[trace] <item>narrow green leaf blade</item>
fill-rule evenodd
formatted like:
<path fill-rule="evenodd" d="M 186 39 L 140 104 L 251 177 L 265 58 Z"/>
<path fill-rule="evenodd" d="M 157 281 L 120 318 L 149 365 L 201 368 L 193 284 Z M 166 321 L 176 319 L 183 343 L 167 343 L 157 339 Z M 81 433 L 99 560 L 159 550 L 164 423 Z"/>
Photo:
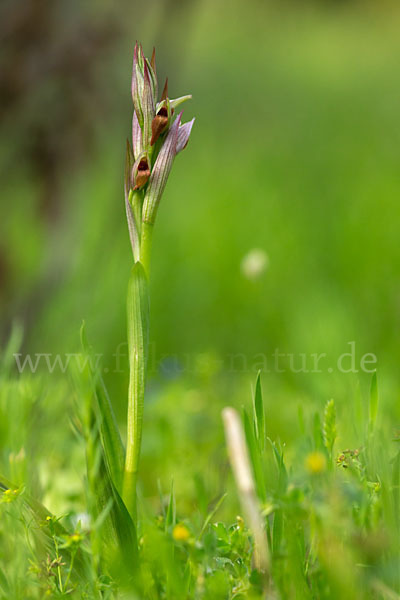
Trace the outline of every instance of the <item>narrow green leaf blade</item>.
<path fill-rule="evenodd" d="M 171 485 L 171 489 L 169 502 L 166 517 L 165 525 L 165 529 L 166 531 L 171 527 L 173 527 L 176 523 L 176 506 L 173 481 L 172 481 Z"/>
<path fill-rule="evenodd" d="M 257 377 L 255 393 L 254 402 L 254 406 L 255 420 L 257 440 L 260 450 L 263 451 L 265 444 L 265 417 L 263 401 L 262 395 L 261 380 L 261 373 L 259 370 Z"/>
<path fill-rule="evenodd" d="M 273 528 L 272 539 L 272 552 L 275 557 L 279 556 L 281 546 L 283 537 L 283 513 L 281 509 L 277 509 L 274 514 Z"/>
<path fill-rule="evenodd" d="M 207 527 L 219 509 L 225 499 L 228 493 L 224 493 L 217 502 L 213 509 L 209 512 L 205 520 L 200 532 L 198 536 L 198 540 L 200 540 L 207 528 Z"/>
<path fill-rule="evenodd" d="M 254 431 L 251 425 L 250 419 L 246 410 L 244 408 L 243 413 L 243 422 L 246 441 L 254 474 L 257 494 L 262 503 L 266 501 L 266 492 L 264 475 L 260 451 L 254 435 Z"/>
<path fill-rule="evenodd" d="M 323 435 L 324 445 L 328 452 L 330 458 L 332 457 L 332 453 L 334 444 L 337 436 L 336 419 L 336 410 L 334 400 L 330 399 L 326 404 L 324 414 L 323 431 Z"/>
<path fill-rule="evenodd" d="M 377 418 L 379 397 L 378 392 L 377 375 L 376 370 L 372 377 L 370 391 L 369 414 L 369 431 L 371 435 L 374 430 Z"/>
<path fill-rule="evenodd" d="M 86 364 L 93 388 L 95 404 L 95 414 L 98 421 L 101 441 L 104 450 L 105 460 L 112 480 L 117 490 L 121 491 L 125 456 L 125 450 L 121 438 L 115 415 L 104 381 L 99 371 L 94 373 L 91 364 L 93 364 L 92 353 L 86 336 L 85 323 L 81 325 L 81 341 L 85 357 Z"/>

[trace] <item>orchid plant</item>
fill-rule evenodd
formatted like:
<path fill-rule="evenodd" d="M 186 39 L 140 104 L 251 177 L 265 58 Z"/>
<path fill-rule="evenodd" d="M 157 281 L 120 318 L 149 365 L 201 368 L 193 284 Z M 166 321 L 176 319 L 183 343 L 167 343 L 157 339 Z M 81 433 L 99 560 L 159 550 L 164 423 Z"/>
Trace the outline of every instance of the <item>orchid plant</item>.
<path fill-rule="evenodd" d="M 24 492 L 23 506 L 36 523 L 39 531 L 35 538 L 36 553 L 47 552 L 55 544 L 58 590 L 63 593 L 70 583 L 91 583 L 95 598 L 99 597 L 96 580 L 104 570 L 113 570 L 115 564 L 124 568 L 129 579 L 140 585 L 140 569 L 138 557 L 136 505 L 136 487 L 141 443 L 149 328 L 149 308 L 148 285 L 152 233 L 158 208 L 175 156 L 187 145 L 194 120 L 181 124 L 182 112 L 175 117 L 176 108 L 191 96 L 169 99 L 167 80 L 159 101 L 154 49 L 150 60 L 144 57 L 142 47 L 136 43 L 134 51 L 132 82 L 133 113 L 132 144 L 127 144 L 125 176 L 125 203 L 133 260 L 127 295 L 127 324 L 130 374 L 129 380 L 126 448 L 123 443 L 110 399 L 100 371 L 92 368 L 93 361 L 83 360 L 84 370 L 70 369 L 77 388 L 76 417 L 73 421 L 74 431 L 84 438 L 86 447 L 87 506 L 90 525 L 89 545 L 84 541 L 77 546 L 75 542 L 80 532 L 71 534 L 44 506 Z M 8 502 L 19 496 L 23 491 L 1 476 L 0 483 L 0 500 Z M 63 556 L 68 559 L 69 572 L 64 582 L 61 573 L 61 560 L 58 553 L 59 545 L 66 538 L 69 544 L 63 546 Z M 82 324 L 81 337 L 84 358 L 89 359 L 93 355 Z"/>
<path fill-rule="evenodd" d="M 127 300 L 127 319 L 130 375 L 129 379 L 127 429 L 127 442 L 123 483 L 123 499 L 134 521 L 136 517 L 136 486 L 141 444 L 149 328 L 149 308 L 148 281 L 150 273 L 150 259 L 153 229 L 159 204 L 176 155 L 187 146 L 194 120 L 182 124 L 182 111 L 174 118 L 177 107 L 192 97 L 187 95 L 174 99 L 169 99 L 167 78 L 159 102 L 157 76 L 154 49 L 150 61 L 144 55 L 141 46 L 137 42 L 134 49 L 132 81 L 132 97 L 134 109 L 132 123 L 132 145 L 127 141 L 125 176 L 125 206 L 134 262 L 129 280 Z"/>

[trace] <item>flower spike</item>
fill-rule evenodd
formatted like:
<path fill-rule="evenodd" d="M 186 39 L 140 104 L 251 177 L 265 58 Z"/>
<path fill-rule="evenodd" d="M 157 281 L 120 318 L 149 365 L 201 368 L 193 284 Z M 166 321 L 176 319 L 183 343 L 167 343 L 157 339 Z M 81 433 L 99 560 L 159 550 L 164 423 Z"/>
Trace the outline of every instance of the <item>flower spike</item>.
<path fill-rule="evenodd" d="M 141 228 L 140 221 L 153 225 L 158 206 L 175 156 L 187 146 L 194 120 L 181 125 L 182 112 L 172 124 L 175 109 L 182 103 L 191 98 L 191 94 L 172 99 L 168 98 L 168 78 L 166 78 L 160 100 L 157 102 L 157 79 L 155 53 L 154 48 L 150 61 L 144 56 L 142 46 L 136 41 L 133 56 L 132 85 L 132 96 L 134 108 L 132 123 L 132 145 L 127 155 L 128 172 L 125 176 L 125 195 L 136 219 L 140 233 Z M 130 222 L 129 209 L 127 215 Z"/>

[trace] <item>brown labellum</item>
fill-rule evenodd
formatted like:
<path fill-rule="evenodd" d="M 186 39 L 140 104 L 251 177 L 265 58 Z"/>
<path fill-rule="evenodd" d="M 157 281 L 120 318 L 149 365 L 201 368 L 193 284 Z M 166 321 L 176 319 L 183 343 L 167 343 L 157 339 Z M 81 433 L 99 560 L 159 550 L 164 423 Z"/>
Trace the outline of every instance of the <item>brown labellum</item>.
<path fill-rule="evenodd" d="M 168 123 L 168 109 L 164 106 L 159 109 L 159 110 L 152 122 L 152 135 L 150 144 L 152 145 L 156 142 L 160 135 L 165 129 Z"/>
<path fill-rule="evenodd" d="M 134 185 L 133 190 L 137 190 L 142 188 L 147 182 L 150 176 L 150 170 L 147 159 L 146 157 L 141 158 L 137 167 L 136 176 L 135 173 L 132 174 L 134 179 Z"/>

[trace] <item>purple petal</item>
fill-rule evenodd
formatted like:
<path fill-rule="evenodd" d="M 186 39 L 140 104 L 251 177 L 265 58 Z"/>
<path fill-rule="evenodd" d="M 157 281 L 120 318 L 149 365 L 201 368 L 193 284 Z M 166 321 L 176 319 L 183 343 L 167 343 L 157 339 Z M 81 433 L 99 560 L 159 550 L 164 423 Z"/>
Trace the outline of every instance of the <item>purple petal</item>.
<path fill-rule="evenodd" d="M 136 67 L 138 63 L 138 43 L 136 42 L 135 44 L 133 57 L 132 78 L 131 86 L 132 94 L 132 98 L 135 102 L 135 98 L 137 89 L 136 68 Z"/>
<path fill-rule="evenodd" d="M 140 122 L 142 122 L 143 118 L 141 104 L 141 99 L 143 87 L 143 75 L 140 68 L 140 60 L 141 48 L 136 41 L 134 49 L 133 61 L 132 76 L 131 89 L 132 93 L 132 97 L 134 108 Z"/>
<path fill-rule="evenodd" d="M 170 129 L 153 167 L 144 201 L 143 210 L 143 221 L 148 223 L 153 224 L 156 216 L 157 209 L 171 169 L 173 161 L 176 155 L 179 128 L 182 114 L 180 113 Z"/>
<path fill-rule="evenodd" d="M 143 116 L 143 143 L 145 148 L 148 148 L 152 135 L 151 127 L 152 121 L 155 115 L 155 100 L 153 94 L 153 89 L 147 61 L 144 61 L 144 85 L 141 104 Z"/>
<path fill-rule="evenodd" d="M 187 144 L 189 139 L 192 127 L 194 123 L 195 119 L 193 118 L 192 120 L 180 126 L 178 132 L 178 137 L 176 151 L 177 154 L 186 147 Z"/>

